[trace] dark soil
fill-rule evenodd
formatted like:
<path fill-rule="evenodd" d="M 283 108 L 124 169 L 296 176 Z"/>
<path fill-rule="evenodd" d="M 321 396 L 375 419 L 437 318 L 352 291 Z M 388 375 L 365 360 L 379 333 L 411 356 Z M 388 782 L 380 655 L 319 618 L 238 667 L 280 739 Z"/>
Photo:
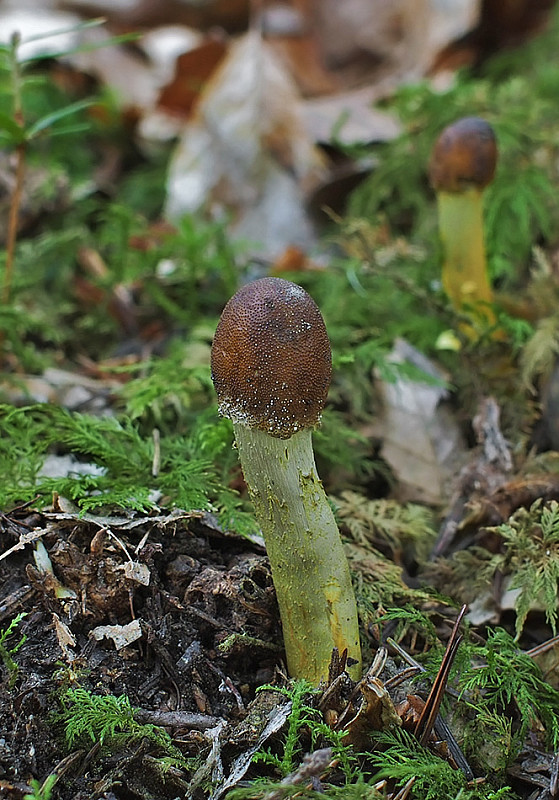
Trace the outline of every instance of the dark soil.
<path fill-rule="evenodd" d="M 0 686 L 0 797 L 18 800 L 29 791 L 32 777 L 42 782 L 52 772 L 59 776 L 52 796 L 66 800 L 120 800 L 224 797 L 231 786 L 244 784 L 258 776 L 278 777 L 272 769 L 250 759 L 263 744 L 273 747 L 292 707 L 281 693 L 255 690 L 264 683 L 285 686 L 280 626 L 268 561 L 260 544 L 221 531 L 211 514 L 177 512 L 148 517 L 82 517 L 61 509 L 55 497 L 55 511 L 39 514 L 22 508 L 0 518 L 1 576 L 0 633 L 20 613 L 26 614 L 3 644 L 18 667 L 10 669 L 4 656 Z M 407 667 L 404 659 L 397 668 L 389 658 L 378 678 L 369 679 L 360 709 L 352 683 L 334 661 L 330 686 L 310 700 L 330 723 L 349 718 L 349 738 L 360 752 L 368 750 L 370 730 L 385 728 L 395 708 L 407 728 L 414 730 L 430 687 L 401 683 L 398 674 Z M 162 726 L 171 736 L 174 753 L 187 759 L 183 764 L 167 759 L 169 752 L 148 736 L 102 742 L 86 733 L 69 744 L 62 715 L 68 705 L 67 690 L 79 686 L 97 696 L 128 696 L 138 723 Z M 509 772 L 509 782 L 522 797 L 548 798 L 553 758 L 527 746 Z M 430 741 L 456 769 L 470 770 L 449 733 L 437 728 Z M 127 626 L 139 623 L 138 637 L 125 646 L 117 639 L 103 638 L 99 626 Z M 308 775 L 320 774 L 331 759 L 331 751 L 314 748 L 315 754 L 303 763 Z M 448 608 L 438 618 L 437 633 L 448 642 L 456 612 Z M 34 563 L 33 550 L 38 540 L 45 546 L 54 571 Z M 384 689 L 389 681 L 391 700 Z"/>
<path fill-rule="evenodd" d="M 241 538 L 221 533 L 210 515 L 174 515 L 136 520 L 92 521 L 61 513 L 39 515 L 19 511 L 0 521 L 0 541 L 2 553 L 25 539 L 40 537 L 50 556 L 55 576 L 36 569 L 30 543 L 0 561 L 0 631 L 20 612 L 27 614 L 5 645 L 11 649 L 24 634 L 25 640 L 13 657 L 19 667 L 14 681 L 4 669 L 0 690 L 0 797 L 21 798 L 32 776 L 42 779 L 52 772 L 60 774 L 55 796 L 64 798 L 115 797 L 173 798 L 184 794 L 189 784 L 187 773 L 172 769 L 163 780 L 153 765 L 158 752 L 144 740 L 120 749 L 99 747 L 94 741 L 80 741 L 79 756 L 68 758 L 63 726 L 57 718 L 61 696 L 67 686 L 80 685 L 98 695 L 127 695 L 142 721 L 176 721 L 167 728 L 185 756 L 205 759 L 210 746 L 205 732 L 226 719 L 229 735 L 222 738 L 223 754 L 228 761 L 255 735 L 234 733 L 239 722 L 245 719 L 257 685 L 273 680 L 277 665 L 281 663 L 281 634 L 269 566 L 261 548 Z M 92 632 L 101 625 L 124 625 L 138 619 L 142 637 L 118 650 L 112 640 L 97 640 Z M 149 569 L 149 584 L 144 586 L 123 570 L 132 558 Z M 75 594 L 75 598 L 57 599 L 56 592 L 61 585 Z M 69 631 L 73 639 L 69 644 L 62 631 Z M 202 788 L 192 796 L 205 796 Z M 166 718 L 165 712 L 180 712 Z"/>

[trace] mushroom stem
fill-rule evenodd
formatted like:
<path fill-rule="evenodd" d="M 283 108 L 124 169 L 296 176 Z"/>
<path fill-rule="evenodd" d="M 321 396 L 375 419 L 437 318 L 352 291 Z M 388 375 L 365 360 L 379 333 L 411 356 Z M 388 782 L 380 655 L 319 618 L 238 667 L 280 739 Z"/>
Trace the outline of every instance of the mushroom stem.
<path fill-rule="evenodd" d="M 472 186 L 459 193 L 439 191 L 437 195 L 440 237 L 444 253 L 442 276 L 443 288 L 456 310 L 461 311 L 465 310 L 491 325 L 495 324 L 496 320 L 492 307 L 493 295 L 487 272 L 483 224 L 482 192 Z"/>
<path fill-rule="evenodd" d="M 333 647 L 341 653 L 345 650 L 355 663 L 347 670 L 357 680 L 362 672 L 357 613 L 349 569 L 336 522 L 317 472 L 313 454 L 311 429 L 305 428 L 284 439 L 274 437 L 261 430 L 239 423 L 233 423 L 241 462 L 257 518 L 264 534 L 280 611 L 289 675 L 298 678 L 304 677 L 316 685 L 327 678 Z"/>

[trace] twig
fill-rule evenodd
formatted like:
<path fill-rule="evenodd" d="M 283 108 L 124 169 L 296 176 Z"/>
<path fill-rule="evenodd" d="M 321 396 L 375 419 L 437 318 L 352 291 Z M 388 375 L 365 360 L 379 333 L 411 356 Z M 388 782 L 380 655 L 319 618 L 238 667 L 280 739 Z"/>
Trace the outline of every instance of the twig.
<path fill-rule="evenodd" d="M 183 728 L 201 730 L 207 730 L 216 726 L 220 721 L 219 719 L 205 714 L 195 713 L 180 710 L 176 711 L 153 711 L 145 709 L 135 709 L 134 716 L 137 721 L 143 724 L 148 723 L 164 727 Z"/>
<path fill-rule="evenodd" d="M 22 143 L 16 147 L 16 165 L 15 182 L 10 205 L 6 243 L 6 255 L 4 281 L 2 296 L 2 301 L 4 305 L 8 305 L 10 299 L 13 276 L 13 271 L 15 248 L 18 226 L 19 212 L 23 190 L 24 175 L 25 169 L 25 145 Z"/>
<path fill-rule="evenodd" d="M 468 606 L 463 605 L 456 620 L 440 667 L 420 717 L 416 725 L 415 734 L 422 746 L 428 741 L 438 714 L 448 679 L 449 673 L 462 637 L 459 633 L 459 626 Z"/>
<path fill-rule="evenodd" d="M 556 635 L 526 651 L 525 650 L 525 654 L 533 658 L 546 652 L 555 647 L 559 642 L 559 635 Z"/>
<path fill-rule="evenodd" d="M 447 742 L 450 754 L 456 763 L 465 775 L 467 780 L 472 780 L 474 776 L 472 770 L 455 740 L 453 735 L 442 716 L 438 713 L 434 722 L 434 728 L 438 736 Z M 396 642 L 389 638 L 386 643 L 405 661 L 411 666 L 400 674 L 408 673 L 408 669 L 412 669 L 417 672 L 426 672 L 425 668 L 420 664 Z M 444 691 L 450 695 L 457 698 L 460 694 L 445 684 L 443 686 Z M 385 684 L 385 688 L 396 685 L 395 682 L 399 676 L 394 676 L 396 677 Z M 460 616 L 457 622 L 461 620 Z"/>
<path fill-rule="evenodd" d="M 556 798 L 559 794 L 559 752 L 556 752 L 552 758 L 550 780 L 549 793 L 552 798 Z"/>

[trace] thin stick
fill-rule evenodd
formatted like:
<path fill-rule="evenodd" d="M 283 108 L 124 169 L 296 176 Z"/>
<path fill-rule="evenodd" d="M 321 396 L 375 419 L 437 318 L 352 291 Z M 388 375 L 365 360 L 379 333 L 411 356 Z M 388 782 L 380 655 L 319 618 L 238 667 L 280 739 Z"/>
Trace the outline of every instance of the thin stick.
<path fill-rule="evenodd" d="M 432 731 L 442 701 L 450 670 L 462 637 L 459 633 L 459 626 L 468 606 L 463 605 L 455 622 L 442 663 L 415 729 L 415 734 L 421 745 L 426 743 Z"/>
<path fill-rule="evenodd" d="M 5 306 L 9 303 L 13 278 L 13 270 L 15 249 L 18 227 L 19 213 L 23 191 L 24 176 L 25 170 L 25 148 L 24 144 L 19 144 L 16 150 L 16 164 L 15 183 L 10 205 L 6 243 L 6 255 L 4 281 L 2 295 L 2 301 Z"/>

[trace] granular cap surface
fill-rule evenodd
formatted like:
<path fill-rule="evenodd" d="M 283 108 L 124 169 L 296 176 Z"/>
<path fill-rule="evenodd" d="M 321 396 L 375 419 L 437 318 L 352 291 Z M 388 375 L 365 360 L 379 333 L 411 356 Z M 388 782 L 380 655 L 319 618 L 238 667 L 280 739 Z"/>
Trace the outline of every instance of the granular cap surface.
<path fill-rule="evenodd" d="M 326 399 L 331 378 L 331 348 L 322 316 L 313 299 L 298 285 L 279 278 L 264 278 L 243 286 L 229 301 L 224 309 L 214 337 L 211 360 L 212 379 L 218 396 L 220 413 L 236 422 L 261 429 L 278 438 L 288 438 L 300 429 L 315 426 L 319 421 Z"/>

